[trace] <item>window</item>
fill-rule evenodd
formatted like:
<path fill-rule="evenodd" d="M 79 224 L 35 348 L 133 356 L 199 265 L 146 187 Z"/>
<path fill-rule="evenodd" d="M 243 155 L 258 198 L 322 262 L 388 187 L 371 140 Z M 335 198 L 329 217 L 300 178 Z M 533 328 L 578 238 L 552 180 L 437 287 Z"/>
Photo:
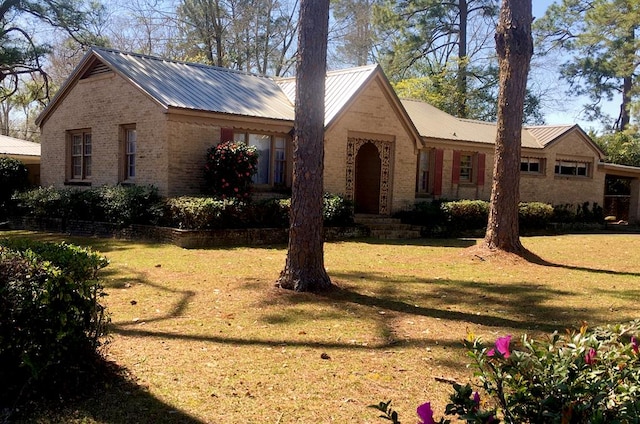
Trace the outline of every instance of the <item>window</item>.
<path fill-rule="evenodd" d="M 521 172 L 526 173 L 530 173 L 543 174 L 543 159 L 539 158 L 527 157 L 521 157 Z"/>
<path fill-rule="evenodd" d="M 555 166 L 555 175 L 576 176 L 581 176 L 585 177 L 589 176 L 589 163 L 585 162 L 565 160 L 557 160 Z"/>
<path fill-rule="evenodd" d="M 417 191 L 420 193 L 428 193 L 429 189 L 429 151 L 425 150 L 421 150 L 419 156 L 418 170 L 417 187 Z"/>
<path fill-rule="evenodd" d="M 92 174 L 92 163 L 91 159 L 92 151 L 92 143 L 90 130 L 81 130 L 79 131 L 74 131 L 70 133 L 71 153 L 71 157 L 70 176 L 72 180 L 83 180 L 90 179 Z"/>
<path fill-rule="evenodd" d="M 286 140 L 284 136 L 275 136 L 263 134 L 234 132 L 234 141 L 239 141 L 255 147 L 258 153 L 258 159 L 257 172 L 253 178 L 253 183 L 259 185 L 286 185 L 286 166 L 287 162 L 286 145 Z"/>
<path fill-rule="evenodd" d="M 135 179 L 136 173 L 136 152 L 137 134 L 135 126 L 126 126 L 124 129 L 124 180 L 131 180 Z"/>
<path fill-rule="evenodd" d="M 469 154 L 464 154 L 464 153 L 460 155 L 460 166 L 459 177 L 460 175 L 459 181 L 463 183 L 467 183 L 472 182 L 473 168 L 473 155 Z"/>

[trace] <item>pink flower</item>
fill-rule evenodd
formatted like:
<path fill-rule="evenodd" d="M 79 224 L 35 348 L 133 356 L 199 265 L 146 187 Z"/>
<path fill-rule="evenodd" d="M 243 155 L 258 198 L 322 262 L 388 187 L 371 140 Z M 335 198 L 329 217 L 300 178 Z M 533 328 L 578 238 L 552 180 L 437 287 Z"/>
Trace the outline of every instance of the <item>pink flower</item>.
<path fill-rule="evenodd" d="M 419 424 L 435 424 L 435 421 L 433 417 L 433 411 L 431 408 L 430 402 L 426 402 L 417 408 L 417 413 L 421 420 Z"/>
<path fill-rule="evenodd" d="M 589 365 L 593 365 L 595 363 L 596 351 L 594 348 L 590 348 L 588 352 L 586 352 L 584 357 L 585 363 Z"/>
<path fill-rule="evenodd" d="M 510 341 L 512 337 L 511 335 L 506 335 L 508 336 L 502 337 L 497 339 L 495 343 L 495 348 L 489 349 L 486 355 L 491 357 L 495 356 L 496 350 L 502 355 L 505 359 L 510 357 L 510 352 L 509 348 L 510 344 Z"/>
<path fill-rule="evenodd" d="M 631 345 L 634 352 L 637 356 L 639 353 L 639 348 L 638 341 L 635 336 L 632 336 L 631 339 Z"/>

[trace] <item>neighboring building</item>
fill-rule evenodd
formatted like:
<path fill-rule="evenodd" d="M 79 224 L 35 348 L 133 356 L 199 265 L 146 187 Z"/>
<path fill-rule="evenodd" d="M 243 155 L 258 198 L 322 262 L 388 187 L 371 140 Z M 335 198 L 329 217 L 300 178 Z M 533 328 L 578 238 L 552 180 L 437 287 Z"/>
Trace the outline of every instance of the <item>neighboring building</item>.
<path fill-rule="evenodd" d="M 0 134 L 0 156 L 7 156 L 21 161 L 27 167 L 29 182 L 32 185 L 40 185 L 40 166 L 41 144 L 6 136 Z"/>
<path fill-rule="evenodd" d="M 98 186 L 106 184 L 153 184 L 166 196 L 202 193 L 204 188 L 202 172 L 207 148 L 224 140 L 241 140 L 257 147 L 260 153 L 259 170 L 254 180 L 256 189 L 265 193 L 286 190 L 291 186 L 293 120 L 294 116 L 295 79 L 273 79 L 215 67 L 173 61 L 103 49 L 91 49 L 38 119 L 42 134 L 42 184 L 58 186 Z M 432 198 L 471 198 L 488 199 L 490 195 L 496 125 L 458 119 L 422 102 L 399 100 L 379 66 L 367 66 L 327 73 L 326 90 L 324 185 L 326 191 L 343 194 L 355 201 L 357 213 L 388 214 L 409 207 L 417 200 Z M 522 200 L 548 202 L 553 204 L 604 203 L 605 176 L 615 171 L 634 181 L 635 193 L 630 194 L 629 219 L 638 219 L 639 172 L 601 165 L 604 154 L 577 125 L 528 127 L 523 130 L 521 193 Z"/>

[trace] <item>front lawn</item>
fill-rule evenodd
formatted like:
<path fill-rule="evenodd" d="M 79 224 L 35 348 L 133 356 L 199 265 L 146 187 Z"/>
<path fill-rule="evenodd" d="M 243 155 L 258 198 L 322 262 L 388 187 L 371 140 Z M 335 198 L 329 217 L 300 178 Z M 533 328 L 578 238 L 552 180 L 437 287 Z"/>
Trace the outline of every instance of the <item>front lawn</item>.
<path fill-rule="evenodd" d="M 108 383 L 103 394 L 29 417 L 29 422 L 129 423 L 379 423 L 376 412 L 366 406 L 391 399 L 403 422 L 415 422 L 415 407 L 429 400 L 440 417 L 452 388 L 446 381 L 472 382 L 461 340 L 471 331 L 489 341 L 508 333 L 516 338 L 524 332 L 536 335 L 580 326 L 584 320 L 591 326 L 628 321 L 638 317 L 637 302 L 640 295 L 640 235 L 568 235 L 523 238 L 523 244 L 543 260 L 536 263 L 502 257 L 480 257 L 468 249 L 476 240 L 422 240 L 406 242 L 353 241 L 325 244 L 325 263 L 337 290 L 323 295 L 297 294 L 275 288 L 274 283 L 285 262 L 285 247 L 187 250 L 168 245 L 136 243 L 106 239 L 72 239 L 75 244 L 89 245 L 105 254 L 112 262 L 102 273 L 108 297 L 104 300 L 112 316 L 112 338 L 107 357 L 126 370 L 130 379 Z M 12 237 L 33 233 L 5 232 Z"/>

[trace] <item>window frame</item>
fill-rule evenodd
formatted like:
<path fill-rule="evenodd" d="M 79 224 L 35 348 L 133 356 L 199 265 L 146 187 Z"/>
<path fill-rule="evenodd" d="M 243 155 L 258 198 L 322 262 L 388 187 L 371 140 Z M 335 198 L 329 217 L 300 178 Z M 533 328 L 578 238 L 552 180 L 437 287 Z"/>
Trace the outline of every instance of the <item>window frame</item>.
<path fill-rule="evenodd" d="M 252 181 L 255 187 L 288 187 L 288 182 L 289 152 L 286 134 L 276 134 L 272 133 L 234 130 L 233 141 L 242 142 L 250 146 L 250 139 L 252 135 L 260 137 L 264 137 L 269 139 L 269 151 L 268 168 L 267 172 L 268 176 L 268 183 Z M 278 158 L 278 153 L 284 154 Z"/>
<path fill-rule="evenodd" d="M 461 150 L 459 158 L 459 184 L 474 184 L 477 177 L 475 177 L 475 173 L 477 166 L 477 153 L 462 151 Z M 468 165 L 466 165 L 467 160 L 466 162 L 463 158 L 468 157 Z M 463 173 L 464 170 L 468 170 L 467 171 Z M 462 164 L 465 163 L 465 166 Z"/>
<path fill-rule="evenodd" d="M 134 183 L 136 179 L 137 169 L 137 163 L 138 145 L 136 124 L 127 124 L 121 126 L 121 149 L 122 155 L 120 161 L 121 165 L 121 181 L 125 183 Z M 133 146 L 133 151 L 130 151 L 131 143 L 129 136 L 132 131 L 134 135 Z"/>
<path fill-rule="evenodd" d="M 545 158 L 538 157 L 532 156 L 522 156 L 521 161 L 520 170 L 522 174 L 529 175 L 545 175 Z M 538 167 L 537 171 L 531 169 L 531 165 L 536 162 L 531 161 L 537 161 Z M 527 169 L 523 169 L 525 165 Z"/>
<path fill-rule="evenodd" d="M 92 179 L 92 133 L 90 128 L 71 130 L 67 131 L 68 149 L 67 181 L 72 183 L 76 182 L 81 183 L 90 183 Z M 76 145 L 76 140 L 80 141 Z"/>
<path fill-rule="evenodd" d="M 556 159 L 554 169 L 554 176 L 559 177 L 586 178 L 592 178 L 592 163 L 588 161 L 571 159 Z M 573 169 L 573 172 L 566 173 L 562 172 L 564 168 L 565 169 Z M 579 169 L 584 169 L 584 173 L 579 173 Z"/>

